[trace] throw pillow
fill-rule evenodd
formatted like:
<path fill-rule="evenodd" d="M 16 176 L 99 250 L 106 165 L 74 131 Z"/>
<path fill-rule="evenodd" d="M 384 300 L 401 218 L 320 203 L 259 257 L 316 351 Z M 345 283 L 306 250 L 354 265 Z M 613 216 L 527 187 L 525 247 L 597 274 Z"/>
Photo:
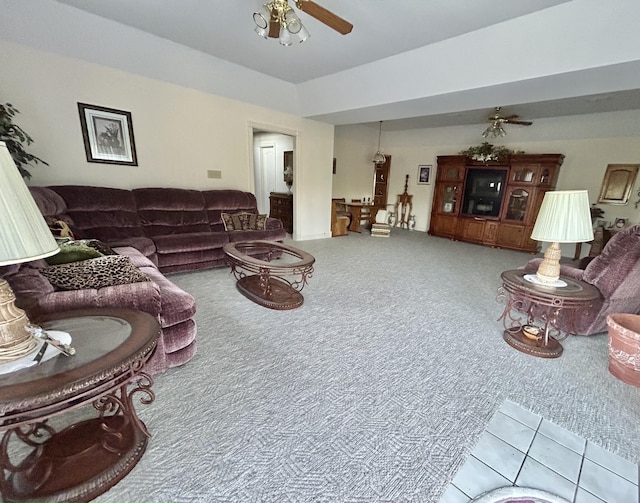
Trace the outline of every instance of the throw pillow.
<path fill-rule="evenodd" d="M 46 221 L 50 230 L 55 237 L 60 238 L 69 238 L 74 239 L 74 235 L 68 224 L 65 221 L 56 219 L 53 217 L 46 217 Z"/>
<path fill-rule="evenodd" d="M 239 212 L 230 214 L 226 213 L 221 214 L 222 219 L 225 226 L 225 230 L 229 231 L 240 230 L 265 230 L 267 215 L 265 214 L 261 214 L 259 215 L 253 212 Z"/>
<path fill-rule="evenodd" d="M 99 240 L 95 239 L 84 239 L 80 240 L 76 240 L 69 244 L 77 244 L 89 247 L 95 249 L 103 255 L 116 255 L 116 253 L 113 249 L 103 242 Z"/>
<path fill-rule="evenodd" d="M 64 264 L 86 260 L 103 256 L 104 255 L 93 248 L 82 245 L 72 245 L 68 243 L 59 244 L 60 251 L 56 254 L 45 259 L 49 265 L 55 265 Z"/>
<path fill-rule="evenodd" d="M 232 231 L 236 230 L 233 223 L 232 214 L 228 213 L 221 213 L 221 216 L 225 230 L 228 231 Z"/>
<path fill-rule="evenodd" d="M 54 286 L 64 290 L 97 289 L 122 284 L 150 281 L 148 277 L 133 265 L 127 256 L 111 255 L 82 261 L 48 267 L 40 271 L 49 281 Z"/>

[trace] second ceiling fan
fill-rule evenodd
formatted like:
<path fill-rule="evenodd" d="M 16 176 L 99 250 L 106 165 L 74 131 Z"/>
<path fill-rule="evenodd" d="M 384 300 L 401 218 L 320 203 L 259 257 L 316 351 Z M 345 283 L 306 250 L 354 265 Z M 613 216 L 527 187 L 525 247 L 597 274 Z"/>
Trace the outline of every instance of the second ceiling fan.
<path fill-rule="evenodd" d="M 274 0 L 265 4 L 257 11 L 253 15 L 257 33 L 265 38 L 279 38 L 281 44 L 286 46 L 291 45 L 291 35 L 296 35 L 301 43 L 309 37 L 309 33 L 303 25 L 293 8 L 289 5 L 288 0 Z M 297 8 L 338 32 L 345 35 L 351 32 L 353 28 L 352 24 L 311 0 L 293 0 Z"/>
<path fill-rule="evenodd" d="M 532 125 L 532 121 L 528 121 L 518 120 L 519 116 L 518 115 L 502 116 L 500 113 L 501 107 L 496 107 L 493 115 L 487 119 L 491 123 L 482 134 L 483 137 L 492 136 L 490 137 L 506 136 L 506 131 L 503 127 L 503 124 L 513 124 L 527 126 Z"/>

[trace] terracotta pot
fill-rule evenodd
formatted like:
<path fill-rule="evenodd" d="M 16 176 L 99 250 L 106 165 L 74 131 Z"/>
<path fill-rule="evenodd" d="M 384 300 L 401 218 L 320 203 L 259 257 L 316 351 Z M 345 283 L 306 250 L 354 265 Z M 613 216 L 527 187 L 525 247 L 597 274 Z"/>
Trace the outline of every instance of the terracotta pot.
<path fill-rule="evenodd" d="M 607 317 L 607 321 L 609 337 L 609 371 L 616 377 L 626 383 L 635 386 L 640 387 L 640 315 L 628 314 L 612 314 Z"/>

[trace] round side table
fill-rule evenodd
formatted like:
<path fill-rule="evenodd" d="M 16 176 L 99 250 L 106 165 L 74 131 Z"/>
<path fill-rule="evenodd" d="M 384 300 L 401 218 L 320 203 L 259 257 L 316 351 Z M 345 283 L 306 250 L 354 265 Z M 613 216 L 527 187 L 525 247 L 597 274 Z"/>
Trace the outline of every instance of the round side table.
<path fill-rule="evenodd" d="M 135 394 L 143 404 L 153 403 L 152 378 L 144 372 L 145 363 L 155 348 L 160 331 L 159 323 L 147 313 L 122 309 L 97 309 L 57 313 L 37 320 L 44 329 L 62 331 L 71 334 L 75 355 L 67 357 L 62 354 L 35 366 L 0 376 L 0 431 L 4 431 L 0 446 L 0 489 L 4 501 L 89 501 L 107 490 L 129 473 L 143 455 L 150 435 L 144 423 L 138 417 L 132 402 Z M 83 420 L 58 431 L 51 426 L 49 419 L 90 404 L 97 412 L 98 417 Z M 14 442 L 21 450 L 30 448 L 31 452 L 17 461 L 12 460 L 10 455 Z"/>
<path fill-rule="evenodd" d="M 540 357 L 551 358 L 559 357 L 563 350 L 560 340 L 565 338 L 568 334 L 562 336 L 560 331 L 556 326 L 558 315 L 562 310 L 571 310 L 575 313 L 580 310 L 589 308 L 601 295 L 597 288 L 585 282 L 567 277 L 561 276 L 561 280 L 567 285 L 563 287 L 549 286 L 532 282 L 526 279 L 532 273 L 522 270 L 508 270 L 501 274 L 502 286 L 499 290 L 499 298 L 506 298 L 506 306 L 499 320 L 503 321 L 504 328 L 503 339 L 514 348 L 525 353 Z M 534 341 L 526 336 L 523 330 L 524 325 L 539 326 L 542 336 Z M 526 322 L 521 318 L 526 316 Z"/>

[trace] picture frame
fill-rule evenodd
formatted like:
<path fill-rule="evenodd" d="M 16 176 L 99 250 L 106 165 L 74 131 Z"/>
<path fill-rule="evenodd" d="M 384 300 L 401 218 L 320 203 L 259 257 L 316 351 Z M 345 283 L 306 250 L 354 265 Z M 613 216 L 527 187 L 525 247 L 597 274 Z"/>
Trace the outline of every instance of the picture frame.
<path fill-rule="evenodd" d="M 609 164 L 606 169 L 599 197 L 597 203 L 614 204 L 618 204 L 623 205 L 628 203 L 638 172 L 640 164 Z"/>
<path fill-rule="evenodd" d="M 132 123 L 132 117 L 130 112 L 78 102 L 78 108 L 87 162 L 134 166 L 138 166 Z"/>
<path fill-rule="evenodd" d="M 432 165 L 419 165 L 418 167 L 417 184 L 422 185 L 430 184 L 431 177 Z"/>

